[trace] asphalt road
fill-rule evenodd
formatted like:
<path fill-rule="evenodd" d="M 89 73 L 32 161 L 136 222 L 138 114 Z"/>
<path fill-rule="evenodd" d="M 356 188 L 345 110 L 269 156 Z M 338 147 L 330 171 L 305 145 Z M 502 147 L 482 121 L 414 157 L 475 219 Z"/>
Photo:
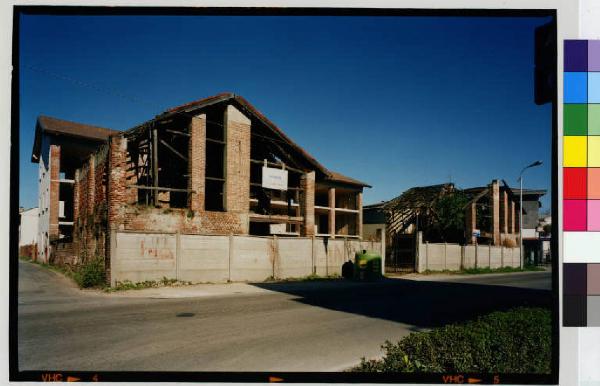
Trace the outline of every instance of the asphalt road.
<path fill-rule="evenodd" d="M 341 371 L 357 363 L 361 357 L 376 357 L 381 355 L 380 346 L 386 339 L 396 340 L 409 333 L 475 317 L 479 314 L 520 305 L 550 306 L 550 272 L 541 272 L 479 277 L 416 280 L 390 279 L 375 283 L 357 283 L 345 281 L 283 284 L 261 283 L 251 285 L 262 288 L 260 292 L 222 294 L 214 296 L 162 299 L 110 295 L 94 291 L 80 291 L 61 275 L 30 263 L 19 262 L 18 350 L 20 370 L 113 371 Z"/>

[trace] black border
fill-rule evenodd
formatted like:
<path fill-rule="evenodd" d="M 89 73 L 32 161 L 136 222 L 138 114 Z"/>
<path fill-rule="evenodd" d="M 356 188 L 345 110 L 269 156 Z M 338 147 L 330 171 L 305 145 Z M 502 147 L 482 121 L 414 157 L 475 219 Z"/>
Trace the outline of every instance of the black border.
<path fill-rule="evenodd" d="M 558 47 L 557 32 L 557 9 L 442 9 L 334 8 L 218 7 L 169 7 L 45 6 L 13 6 L 12 82 L 11 129 L 10 209 L 9 280 L 9 381 L 43 381 L 42 376 L 49 374 L 60 374 L 62 382 L 69 376 L 78 378 L 82 381 L 92 381 L 95 375 L 98 381 L 117 382 L 244 382 L 333 383 L 444 383 L 443 375 L 462 376 L 465 383 L 471 378 L 480 379 L 482 384 L 494 384 L 494 374 L 434 374 L 388 373 L 275 372 L 271 373 L 255 372 L 104 372 L 18 371 L 18 261 L 19 191 L 19 130 L 20 126 L 19 71 L 20 15 L 91 16 L 115 15 L 134 16 L 165 15 L 170 16 L 391 16 L 482 17 L 516 17 L 553 16 L 555 40 Z M 552 221 L 552 237 L 551 243 L 553 307 L 552 314 L 552 373 L 547 375 L 539 374 L 499 374 L 500 382 L 504 384 L 558 384 L 559 368 L 559 328 L 558 221 Z M 555 87 L 552 104 L 552 217 L 558 220 L 558 124 L 557 87 Z"/>

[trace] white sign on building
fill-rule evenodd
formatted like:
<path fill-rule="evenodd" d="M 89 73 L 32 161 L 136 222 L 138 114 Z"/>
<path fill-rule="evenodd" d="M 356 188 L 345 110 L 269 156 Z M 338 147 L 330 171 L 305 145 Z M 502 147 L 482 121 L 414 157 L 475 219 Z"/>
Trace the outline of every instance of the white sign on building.
<path fill-rule="evenodd" d="M 283 169 L 273 168 L 262 166 L 262 187 L 264 188 L 287 191 L 288 179 L 288 171 Z"/>
<path fill-rule="evenodd" d="M 285 223 L 280 223 L 276 224 L 270 224 L 270 234 L 286 234 L 287 232 Z"/>

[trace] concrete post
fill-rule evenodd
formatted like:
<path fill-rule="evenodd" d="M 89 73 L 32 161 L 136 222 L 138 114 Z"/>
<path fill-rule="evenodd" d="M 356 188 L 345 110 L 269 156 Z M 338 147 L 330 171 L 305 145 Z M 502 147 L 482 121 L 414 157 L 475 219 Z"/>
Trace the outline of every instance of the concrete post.
<path fill-rule="evenodd" d="M 278 262 L 279 257 L 278 248 L 278 244 L 277 235 L 273 235 L 272 241 L 273 261 L 272 267 L 273 271 L 272 277 L 276 279 L 276 262 Z"/>
<path fill-rule="evenodd" d="M 311 255 L 312 267 L 312 271 L 313 275 L 316 275 L 316 270 L 315 251 L 315 237 L 313 234 L 311 237 Z"/>
<path fill-rule="evenodd" d="M 181 249 L 180 242 L 181 242 L 180 238 L 180 234 L 179 229 L 176 233 L 176 243 L 175 264 L 175 278 L 176 280 L 180 280 L 180 273 L 179 271 L 180 267 Z"/>
<path fill-rule="evenodd" d="M 230 233 L 229 238 L 228 257 L 228 282 L 231 282 L 231 270 L 232 256 L 234 252 L 234 235 Z"/>
<path fill-rule="evenodd" d="M 447 270 L 447 244 L 448 243 L 444 242 L 444 270 Z"/>
<path fill-rule="evenodd" d="M 428 266 L 428 257 L 429 243 L 427 240 L 425 243 L 426 248 L 425 249 L 425 263 L 426 271 L 427 271 L 429 267 Z"/>
<path fill-rule="evenodd" d="M 381 257 L 382 257 L 381 263 L 382 271 L 382 275 L 385 275 L 385 268 L 386 252 L 385 237 L 385 233 L 386 229 L 384 224 L 384 228 L 382 230 L 382 236 L 380 242 Z"/>

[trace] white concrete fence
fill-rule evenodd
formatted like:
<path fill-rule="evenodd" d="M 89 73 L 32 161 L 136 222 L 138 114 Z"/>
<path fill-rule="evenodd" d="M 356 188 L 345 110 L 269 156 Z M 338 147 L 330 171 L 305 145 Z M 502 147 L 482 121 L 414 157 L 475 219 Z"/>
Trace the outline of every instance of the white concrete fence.
<path fill-rule="evenodd" d="M 329 239 L 326 246 L 324 238 L 277 237 L 192 235 L 156 233 L 157 234 L 119 231 L 112 234 L 111 241 L 111 285 L 128 280 L 132 282 L 141 282 L 147 280 L 159 280 L 163 277 L 196 283 L 215 283 L 231 281 L 263 281 L 269 278 L 285 278 L 302 277 L 314 274 L 321 276 L 341 274 L 341 267 L 344 262 L 354 259 L 355 252 L 363 250 L 373 251 L 385 255 L 380 242 L 371 242 L 348 239 Z"/>
<path fill-rule="evenodd" d="M 483 268 L 520 267 L 520 253 L 518 247 L 514 248 L 510 247 L 485 245 L 465 245 L 442 243 L 434 243 L 422 242 L 422 235 L 419 233 L 418 240 L 416 258 L 416 268 L 417 272 L 431 271 L 456 270 L 467 268 Z"/>

